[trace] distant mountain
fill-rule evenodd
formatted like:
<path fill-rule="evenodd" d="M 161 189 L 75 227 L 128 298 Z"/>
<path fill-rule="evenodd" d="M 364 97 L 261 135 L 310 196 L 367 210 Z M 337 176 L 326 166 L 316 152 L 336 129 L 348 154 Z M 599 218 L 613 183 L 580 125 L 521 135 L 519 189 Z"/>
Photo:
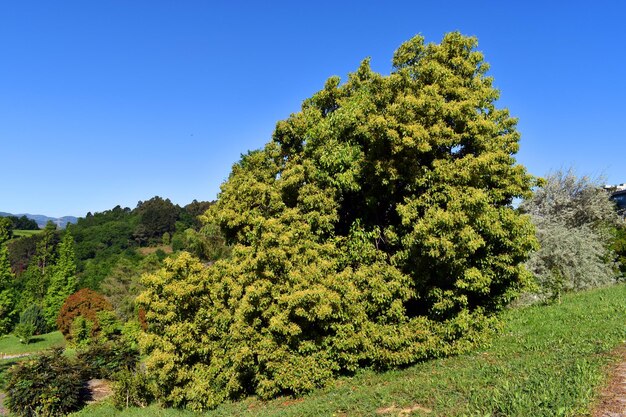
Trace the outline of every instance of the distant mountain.
<path fill-rule="evenodd" d="M 36 221 L 39 227 L 41 228 L 45 227 L 46 224 L 49 220 L 56 224 L 58 228 L 63 229 L 70 223 L 75 224 L 79 218 L 72 216 L 66 216 L 58 218 L 54 218 L 43 215 L 21 214 L 13 214 L 4 212 L 0 212 L 1 217 L 13 216 L 20 217 L 24 215 L 28 218 Z"/>

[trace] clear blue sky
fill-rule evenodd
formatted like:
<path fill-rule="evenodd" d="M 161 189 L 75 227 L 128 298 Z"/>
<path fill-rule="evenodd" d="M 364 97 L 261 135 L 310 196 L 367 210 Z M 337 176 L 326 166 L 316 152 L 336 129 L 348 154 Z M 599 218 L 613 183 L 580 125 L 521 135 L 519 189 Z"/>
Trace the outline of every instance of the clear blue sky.
<path fill-rule="evenodd" d="M 430 42 L 439 42 L 444 33 L 455 30 L 477 36 L 501 95 L 500 104 L 518 118 L 522 139 L 518 160 L 536 175 L 573 165 L 580 174 L 605 175 L 609 183 L 626 182 L 626 38 L 624 1 L 597 1 L 590 2 L 418 1 L 215 2 L 207 1 L 16 1 L 0 1 L 0 211 L 58 216 L 103 211 L 118 204 L 134 208 L 138 202 L 159 195 L 183 206 L 195 199 L 213 200 L 240 154 L 263 146 L 269 139 L 276 122 L 299 110 L 301 102 L 319 89 L 330 75 L 345 76 L 356 69 L 363 58 L 370 56 L 374 70 L 389 74 L 392 53 L 402 42 L 421 32 Z"/>

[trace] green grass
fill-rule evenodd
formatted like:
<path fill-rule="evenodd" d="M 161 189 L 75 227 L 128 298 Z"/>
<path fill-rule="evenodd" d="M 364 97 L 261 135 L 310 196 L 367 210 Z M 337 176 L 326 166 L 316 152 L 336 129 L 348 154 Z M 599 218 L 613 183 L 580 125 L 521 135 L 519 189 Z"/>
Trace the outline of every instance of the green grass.
<path fill-rule="evenodd" d="M 379 373 L 364 370 L 353 377 L 342 378 L 326 388 L 318 390 L 300 399 L 281 398 L 265 402 L 251 398 L 225 405 L 201 415 L 209 417 L 224 416 L 392 416 L 402 415 L 423 416 L 561 416 L 588 415 L 590 404 L 605 378 L 607 365 L 616 358 L 610 353 L 626 339 L 626 284 L 567 296 L 560 305 L 538 306 L 507 311 L 504 315 L 505 327 L 490 347 L 464 355 L 425 362 L 406 369 Z M 86 407 L 77 417 L 133 416 L 176 417 L 195 416 L 191 412 L 153 407 L 119 411 L 106 403 Z"/>
<path fill-rule="evenodd" d="M 16 237 L 33 236 L 33 235 L 41 233 L 43 231 L 40 229 L 38 230 L 13 230 L 13 235 Z"/>
<path fill-rule="evenodd" d="M 57 331 L 41 335 L 33 336 L 31 343 L 27 344 L 22 344 L 14 335 L 8 335 L 0 336 L 0 360 L 3 355 L 13 355 L 26 353 L 37 352 L 51 348 L 65 345 L 65 341 L 61 332 Z"/>

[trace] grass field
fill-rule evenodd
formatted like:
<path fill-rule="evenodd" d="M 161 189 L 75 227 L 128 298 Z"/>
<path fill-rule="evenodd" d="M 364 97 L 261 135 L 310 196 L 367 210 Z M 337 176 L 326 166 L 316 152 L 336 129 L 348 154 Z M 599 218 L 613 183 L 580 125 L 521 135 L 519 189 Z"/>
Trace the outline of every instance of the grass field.
<path fill-rule="evenodd" d="M 318 390 L 300 399 L 282 398 L 265 402 L 251 398 L 225 405 L 201 415 L 209 417 L 226 416 L 462 416 L 588 416 L 590 405 L 605 379 L 607 365 L 616 359 L 610 353 L 626 339 L 626 284 L 608 288 L 565 296 L 561 305 L 539 306 L 507 311 L 504 315 L 505 327 L 490 347 L 460 356 L 425 362 L 407 369 L 378 373 L 363 370 L 355 376 L 340 379 L 327 388 Z M 197 415 L 190 412 L 152 407 L 119 411 L 107 403 L 87 407 L 75 416 L 88 417 L 122 416 L 184 417 Z"/>
<path fill-rule="evenodd" d="M 33 352 L 37 352 L 54 347 L 63 346 L 65 345 L 65 340 L 59 331 L 52 332 L 42 335 L 34 336 L 30 344 L 22 344 L 14 335 L 8 335 L 0 336 L 0 360 L 5 355 L 13 355 Z"/>
<path fill-rule="evenodd" d="M 13 235 L 17 237 L 31 236 L 37 234 L 41 233 L 43 231 L 40 229 L 38 230 L 13 230 Z"/>

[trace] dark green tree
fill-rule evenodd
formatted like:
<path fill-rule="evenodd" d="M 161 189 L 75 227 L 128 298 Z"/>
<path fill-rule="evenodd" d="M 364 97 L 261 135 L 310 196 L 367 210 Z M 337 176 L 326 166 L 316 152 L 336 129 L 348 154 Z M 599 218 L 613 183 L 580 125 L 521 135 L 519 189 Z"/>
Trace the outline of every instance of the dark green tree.
<path fill-rule="evenodd" d="M 40 238 L 39 234 L 32 236 L 26 236 L 18 239 L 14 239 L 7 243 L 7 246 L 9 250 L 9 259 L 12 268 L 18 276 L 24 272 L 27 269 L 31 259 L 35 256 L 37 249 L 37 243 Z"/>
<path fill-rule="evenodd" d="M 38 265 L 41 271 L 41 276 L 46 276 L 47 268 L 54 264 L 56 255 L 55 250 L 56 245 L 58 242 L 58 236 L 55 234 L 57 227 L 52 221 L 48 221 L 42 233 L 37 245 L 37 250 L 36 254 Z"/>
<path fill-rule="evenodd" d="M 58 314 L 60 309 L 67 297 L 74 293 L 77 289 L 76 268 L 76 262 L 74 250 L 74 240 L 69 230 L 67 230 L 58 248 L 58 259 L 50 278 L 49 283 L 44 301 L 44 315 L 49 328 L 54 330 Z"/>
<path fill-rule="evenodd" d="M 236 165 L 206 217 L 219 225 L 232 249 L 231 255 L 205 270 L 184 255 L 162 272 L 145 278 L 146 292 L 139 297 L 147 312 L 148 334 L 144 345 L 149 372 L 157 372 L 163 401 L 200 410 L 239 395 L 254 393 L 264 398 L 284 393 L 298 394 L 323 384 L 335 375 L 366 366 L 384 368 L 407 365 L 426 358 L 462 352 L 484 340 L 495 321 L 494 314 L 512 300 L 531 279 L 523 264 L 536 242 L 532 222 L 512 207 L 513 198 L 527 196 L 535 180 L 514 159 L 520 137 L 507 110 L 496 108 L 497 93 L 475 39 L 451 32 L 438 44 L 426 44 L 419 35 L 399 47 L 393 58 L 394 71 L 386 77 L 372 71 L 366 59 L 342 86 L 335 76 L 287 120 L 278 122 L 271 142 L 261 150 L 248 153 Z"/>
<path fill-rule="evenodd" d="M 199 230 L 203 225 L 202 220 L 201 222 L 200 217 L 204 214 L 214 202 L 210 202 L 193 200 L 192 202 L 184 207 L 181 214 L 181 221 L 185 224 L 183 230 L 187 228 L 192 228 L 195 230 Z"/>
<path fill-rule="evenodd" d="M 14 230 L 38 230 L 39 226 L 35 220 L 29 219 L 24 215 L 20 216 L 22 217 L 10 216 L 7 218 L 12 222 Z"/>
<path fill-rule="evenodd" d="M 32 327 L 34 335 L 38 335 L 42 334 L 46 332 L 48 328 L 43 312 L 42 308 L 37 304 L 30 304 L 20 315 L 20 324 L 25 325 Z"/>
<path fill-rule="evenodd" d="M 142 243 L 150 239 L 160 240 L 164 233 L 173 233 L 175 230 L 175 225 L 181 210 L 178 206 L 173 204 L 169 199 L 163 199 L 157 196 L 147 201 L 139 203 L 135 211 L 140 215 L 140 222 L 135 233 Z"/>
<path fill-rule="evenodd" d="M 19 306 L 21 310 L 25 309 L 31 303 L 42 305 L 47 292 L 50 279 L 53 273 L 57 255 L 56 250 L 59 240 L 58 234 L 56 232 L 56 225 L 49 221 L 44 230 L 35 237 L 36 246 L 35 253 L 28 260 L 28 266 L 26 270 L 19 274 L 17 281 L 20 294 Z M 17 240 L 20 242 L 23 238 Z"/>
<path fill-rule="evenodd" d="M 13 286 L 13 281 L 14 277 L 10 267 L 7 249 L 6 247 L 0 247 L 0 335 L 10 333 L 17 317 L 16 302 L 16 295 Z"/>

